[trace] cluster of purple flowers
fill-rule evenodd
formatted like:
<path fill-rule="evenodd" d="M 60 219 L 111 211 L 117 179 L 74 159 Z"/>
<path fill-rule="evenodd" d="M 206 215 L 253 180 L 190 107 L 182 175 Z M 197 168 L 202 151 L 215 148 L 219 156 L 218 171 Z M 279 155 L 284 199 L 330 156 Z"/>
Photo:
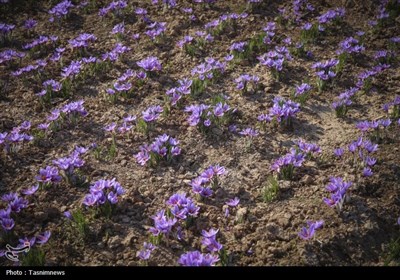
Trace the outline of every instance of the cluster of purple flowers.
<path fill-rule="evenodd" d="M 212 34 L 217 34 L 223 30 L 224 25 L 226 25 L 231 22 L 232 22 L 241 18 L 245 18 L 249 15 L 246 13 L 239 14 L 235 13 L 230 13 L 232 14 L 225 14 L 221 15 L 218 19 L 213 20 L 203 26 L 209 32 L 214 33 Z M 214 31 L 211 30 L 214 29 Z"/>
<path fill-rule="evenodd" d="M 295 148 L 291 148 L 289 153 L 279 158 L 271 165 L 271 169 L 279 174 L 285 179 L 292 179 L 295 166 L 296 167 L 301 167 L 303 163 L 305 160 L 305 154 L 304 154 L 296 149 Z"/>
<path fill-rule="evenodd" d="M 206 58 L 206 62 L 200 64 L 196 66 L 192 69 L 191 74 L 193 76 L 197 76 L 198 80 L 204 81 L 205 79 L 212 80 L 215 76 L 216 74 L 225 72 L 226 64 L 226 62 L 221 62 L 213 58 Z"/>
<path fill-rule="evenodd" d="M 71 121 L 79 116 L 85 117 L 88 113 L 85 109 L 83 105 L 85 101 L 83 100 L 79 100 L 77 101 L 71 102 L 63 106 L 63 107 L 61 110 L 65 117 Z"/>
<path fill-rule="evenodd" d="M 60 47 L 56 48 L 56 49 L 53 54 L 49 59 L 54 62 L 57 61 L 58 61 L 62 59 L 62 53 L 64 53 L 66 49 L 65 47 Z"/>
<path fill-rule="evenodd" d="M 318 20 L 320 24 L 328 24 L 331 22 L 339 20 L 344 17 L 345 13 L 345 9 L 340 7 L 335 9 L 329 10 L 325 13 L 318 17 Z"/>
<path fill-rule="evenodd" d="M 357 156 L 361 160 L 361 164 L 354 165 L 357 168 L 362 168 L 362 171 L 360 171 L 363 177 L 369 177 L 373 175 L 372 169 L 370 168 L 374 166 L 377 161 L 376 159 L 371 157 L 371 154 L 378 150 L 378 144 L 374 144 L 369 140 L 364 140 L 363 137 L 359 137 L 356 141 L 351 142 L 348 146 L 348 150 L 353 156 L 353 164 L 356 164 Z M 334 155 L 340 158 L 344 155 L 344 148 L 338 148 L 334 150 Z M 369 123 L 364 125 L 370 126 Z M 390 125 L 390 120 L 388 122 Z"/>
<path fill-rule="evenodd" d="M 21 197 L 19 197 L 17 193 L 7 193 L 9 194 L 4 194 L 1 198 L 2 201 L 9 204 L 5 208 L 0 210 L 0 223 L 4 231 L 9 231 L 13 229 L 15 225 L 15 222 L 11 215 L 12 212 L 18 213 L 24 208 L 28 207 L 28 206 L 29 201 Z"/>
<path fill-rule="evenodd" d="M 326 81 L 336 76 L 336 73 L 331 69 L 339 63 L 339 60 L 335 59 L 329 59 L 331 60 L 326 60 L 328 61 L 314 63 L 312 66 L 312 68 L 316 70 L 316 74 L 320 80 Z"/>
<path fill-rule="evenodd" d="M 330 207 L 336 207 L 339 212 L 341 211 L 346 195 L 347 190 L 352 186 L 352 182 L 347 182 L 342 179 L 343 178 L 337 177 L 331 177 L 330 179 L 330 183 L 326 186 L 326 190 L 330 193 L 330 197 L 328 198 L 323 198 L 324 203 L 325 203 Z"/>
<path fill-rule="evenodd" d="M 32 136 L 26 133 L 26 131 L 29 131 L 31 127 L 31 123 L 29 121 L 25 121 L 20 125 L 18 126 L 13 128 L 9 133 L 7 132 L 0 133 L 0 145 L 3 145 L 6 152 L 9 153 L 17 152 L 20 148 L 20 144 L 25 142 L 29 142 L 33 140 Z"/>
<path fill-rule="evenodd" d="M 143 249 L 137 252 L 137 257 L 144 261 L 146 261 L 150 258 L 152 251 L 154 251 L 156 248 L 156 246 L 155 246 L 151 243 L 144 242 L 143 245 Z"/>
<path fill-rule="evenodd" d="M 250 85 L 253 91 L 255 90 L 260 79 L 259 77 L 255 75 L 243 74 L 237 78 L 235 79 L 236 87 L 238 90 L 242 90 L 243 92 L 247 92 L 248 90 L 248 86 Z"/>
<path fill-rule="evenodd" d="M 251 128 L 246 128 L 241 131 L 238 133 L 244 136 L 249 136 L 247 137 L 252 138 L 258 136 L 259 134 L 258 130 Z"/>
<path fill-rule="evenodd" d="M 183 253 L 180 257 L 178 261 L 179 264 L 183 266 L 196 266 L 194 267 L 201 266 L 213 266 L 220 260 L 219 257 L 212 254 L 204 254 L 199 251 L 191 251 L 189 252 Z M 203 1 L 201 0 L 195 0 L 198 1 Z"/>
<path fill-rule="evenodd" d="M 53 93 L 58 92 L 60 91 L 62 87 L 61 83 L 58 82 L 52 79 L 51 79 L 43 82 L 43 90 L 42 90 L 38 93 L 36 95 L 42 98 L 48 97 L 46 98 L 49 99 L 51 98 Z"/>
<path fill-rule="evenodd" d="M 363 134 L 374 130 L 378 130 L 380 127 L 385 128 L 389 127 L 391 123 L 391 120 L 389 119 L 379 119 L 381 120 L 371 121 L 361 121 L 356 124 L 356 128 L 360 130 Z"/>
<path fill-rule="evenodd" d="M 17 77 L 25 73 L 32 72 L 30 71 L 41 69 L 47 66 L 47 62 L 45 60 L 39 59 L 40 60 L 36 60 L 34 64 L 31 64 L 24 67 L 18 69 L 18 70 L 11 72 L 12 75 L 16 77 Z"/>
<path fill-rule="evenodd" d="M 379 2 L 378 13 L 376 17 L 376 18 L 381 21 L 387 18 L 389 18 L 390 14 L 388 10 L 386 9 L 389 7 L 389 0 L 383 0 Z M 394 3 L 391 5 L 395 6 L 392 8 L 399 8 L 399 2 L 396 3 L 396 1 L 390 1 Z"/>
<path fill-rule="evenodd" d="M 118 23 L 120 24 L 115 25 L 112 30 L 111 33 L 112 34 L 124 34 L 125 30 L 125 24 L 123 23 Z"/>
<path fill-rule="evenodd" d="M 33 19 L 30 18 L 28 19 L 24 22 L 24 27 L 27 29 L 32 29 L 37 25 L 37 21 Z"/>
<path fill-rule="evenodd" d="M 147 72 L 154 72 L 161 71 L 162 68 L 161 63 L 158 59 L 157 57 L 153 57 L 151 56 L 152 57 L 148 57 L 137 62 L 137 65 Z"/>
<path fill-rule="evenodd" d="M 379 50 L 374 53 L 373 57 L 378 63 L 382 63 L 390 62 L 395 55 L 393 51 L 381 50 Z"/>
<path fill-rule="evenodd" d="M 381 73 L 385 70 L 391 67 L 387 64 L 378 64 L 370 69 L 362 72 L 358 75 L 358 80 L 356 84 L 356 86 L 365 91 L 367 91 L 370 89 L 373 77 Z"/>
<path fill-rule="evenodd" d="M 265 121 L 269 122 L 273 120 L 275 120 L 279 123 L 285 122 L 287 126 L 288 125 L 291 125 L 292 119 L 294 119 L 296 115 L 300 110 L 300 104 L 292 101 L 290 100 L 286 100 L 282 97 L 278 96 L 276 96 L 273 101 L 273 105 L 270 109 L 268 115 L 264 114 L 258 116 L 258 120 L 261 121 Z"/>
<path fill-rule="evenodd" d="M 68 42 L 73 49 L 86 48 L 87 48 L 89 40 L 90 41 L 94 42 L 97 38 L 94 34 L 86 33 L 81 33 L 83 34 L 79 34 L 76 38 L 69 40 L 68 41 Z"/>
<path fill-rule="evenodd" d="M 26 237 L 19 239 L 19 244 L 17 247 L 17 248 L 22 247 L 28 244 L 29 243 L 31 249 L 34 247 L 32 246 L 39 244 L 39 245 L 43 245 L 47 243 L 51 236 L 51 232 L 50 231 L 46 231 L 44 232 L 39 234 L 31 238 Z"/>
<path fill-rule="evenodd" d="M 132 49 L 120 43 L 117 43 L 114 48 L 110 51 L 103 54 L 101 59 L 103 60 L 101 61 L 109 61 L 113 62 L 117 61 L 120 55 L 127 52 L 131 50 Z"/>
<path fill-rule="evenodd" d="M 218 124 L 220 119 L 224 118 L 225 116 L 233 111 L 229 105 L 225 103 L 220 102 L 213 106 L 203 104 L 187 106 L 183 111 L 191 113 L 187 120 L 190 126 L 196 126 L 200 124 L 201 127 L 210 127 L 213 123 Z"/>
<path fill-rule="evenodd" d="M 62 18 L 60 17 L 64 17 L 69 13 L 69 9 L 73 7 L 75 7 L 74 6 L 71 1 L 67 0 L 64 0 L 56 5 L 47 12 L 51 15 L 52 15 L 49 20 L 51 22 L 53 22 L 55 17 L 58 19 Z"/>
<path fill-rule="evenodd" d="M 25 50 L 28 50 L 36 47 L 39 46 L 46 44 L 48 42 L 53 42 L 53 43 L 58 40 L 58 36 L 49 36 L 41 35 L 36 39 L 34 40 L 30 43 L 23 45 L 23 47 L 21 47 Z"/>
<path fill-rule="evenodd" d="M 229 212 L 229 207 L 234 208 L 238 207 L 239 203 L 240 203 L 240 199 L 237 197 L 234 198 L 229 200 L 228 200 L 224 206 L 225 207 L 225 211 L 224 215 L 226 218 L 229 217 L 230 211 Z"/>
<path fill-rule="evenodd" d="M 269 68 L 278 72 L 282 71 L 283 69 L 284 60 L 285 60 L 284 56 L 278 52 L 273 50 L 258 57 L 257 58 L 260 62 L 260 64 L 268 67 Z"/>
<path fill-rule="evenodd" d="M 0 53 L 0 64 L 1 64 L 8 61 L 13 60 L 16 58 L 22 59 L 26 54 L 22 52 L 14 51 L 16 50 L 8 49 L 10 50 L 5 50 L 1 52 Z"/>
<path fill-rule="evenodd" d="M 208 251 L 211 253 L 217 253 L 221 251 L 223 247 L 216 239 L 216 236 L 219 231 L 219 229 L 216 229 L 212 228 L 208 231 L 202 230 L 202 238 L 201 243 L 206 249 Z"/>
<path fill-rule="evenodd" d="M 35 176 L 35 178 L 39 183 L 42 186 L 49 186 L 52 184 L 61 182 L 62 178 L 59 174 L 59 170 L 56 167 L 48 166 L 45 169 L 41 168 L 39 171 L 39 175 Z"/>
<path fill-rule="evenodd" d="M 232 44 L 229 49 L 229 50 L 235 54 L 236 53 L 241 53 L 245 52 L 245 49 L 248 44 L 248 42 L 247 42 L 241 41 L 243 42 L 236 42 L 232 43 Z"/>
<path fill-rule="evenodd" d="M 119 197 L 125 193 L 125 190 L 115 178 L 108 180 L 101 179 L 93 183 L 90 187 L 89 193 L 84 198 L 82 203 L 88 207 L 99 206 L 103 205 L 107 202 L 113 205 L 118 203 Z"/>
<path fill-rule="evenodd" d="M 79 74 L 82 68 L 82 61 L 78 60 L 75 60 L 71 61 L 70 65 L 63 68 L 62 71 L 61 76 L 64 78 L 73 78 Z"/>
<path fill-rule="evenodd" d="M 70 177 L 74 173 L 74 169 L 82 167 L 85 163 L 85 161 L 79 157 L 84 154 L 89 150 L 86 148 L 78 146 L 74 150 L 68 157 L 62 157 L 53 161 L 54 164 L 58 166 L 58 168 L 64 171 L 66 175 L 66 176 Z"/>
<path fill-rule="evenodd" d="M 6 34 L 12 31 L 15 27 L 15 25 L 11 24 L 1 23 L 0 21 L 0 31 L 1 33 Z"/>
<path fill-rule="evenodd" d="M 120 14 L 121 10 L 126 8 L 128 5 L 127 1 L 123 0 L 118 0 L 120 1 L 114 1 L 112 2 L 107 6 L 99 10 L 99 16 L 105 16 L 111 11 L 115 14 Z"/>
<path fill-rule="evenodd" d="M 314 156 L 322 152 L 320 148 L 317 144 L 304 142 L 303 140 L 299 140 L 295 142 L 300 151 L 309 156 Z"/>
<path fill-rule="evenodd" d="M 155 40 L 158 37 L 163 35 L 166 30 L 166 27 L 167 23 L 165 22 L 153 22 L 147 26 L 148 30 L 145 33 L 146 35 L 150 37 L 151 40 Z"/>
<path fill-rule="evenodd" d="M 162 3 L 168 8 L 173 8 L 177 6 L 177 4 L 176 0 L 162 0 Z M 152 0 L 152 4 L 154 5 L 158 4 L 159 1 L 157 0 Z"/>
<path fill-rule="evenodd" d="M 315 230 L 321 227 L 324 223 L 323 219 L 315 222 L 307 221 L 307 223 L 308 229 L 307 227 L 303 227 L 299 233 L 298 236 L 304 240 L 309 240 L 315 236 Z"/>
<path fill-rule="evenodd" d="M 41 129 L 46 130 L 50 125 L 51 124 L 54 129 L 58 128 L 61 124 L 63 119 L 67 119 L 70 122 L 75 123 L 78 117 L 80 116 L 84 117 L 88 114 L 84 107 L 83 106 L 84 101 L 82 100 L 78 100 L 80 101 L 71 102 L 65 105 L 60 109 L 57 108 L 50 112 L 52 113 L 47 117 L 47 119 L 50 123 L 47 123 L 41 124 Z"/>
<path fill-rule="evenodd" d="M 263 39 L 263 43 L 266 44 L 271 44 L 274 37 L 275 36 L 276 24 L 275 22 L 268 22 L 266 26 L 262 28 L 265 33 L 265 35 Z"/>
<path fill-rule="evenodd" d="M 365 48 L 363 45 L 359 45 L 359 40 L 352 37 L 349 37 L 342 41 L 339 45 L 340 49 L 335 52 L 340 55 L 340 54 L 344 53 L 348 54 L 359 53 L 365 50 Z"/>
<path fill-rule="evenodd" d="M 187 35 L 185 35 L 183 39 L 178 41 L 177 44 L 178 47 L 181 48 L 185 47 L 187 45 L 192 43 L 194 39 L 194 37 Z"/>
<path fill-rule="evenodd" d="M 400 118 L 400 96 L 396 96 L 393 102 L 390 102 L 383 105 L 383 110 L 387 113 L 389 113 L 391 110 L 391 117 L 396 120 Z"/>
<path fill-rule="evenodd" d="M 315 9 L 313 5 L 307 2 L 309 1 L 306 0 L 296 0 L 292 1 L 292 12 L 295 23 L 300 21 L 302 16 L 307 12 L 311 12 Z"/>
<path fill-rule="evenodd" d="M 180 155 L 181 151 L 180 147 L 178 146 L 179 142 L 178 140 L 166 134 L 164 134 L 157 137 L 150 145 L 146 144 L 139 147 L 140 151 L 135 157 L 138 163 L 143 166 L 150 160 L 153 163 L 157 163 L 161 158 L 165 158 L 169 161 L 174 157 Z"/>
<path fill-rule="evenodd" d="M 154 227 L 149 228 L 150 234 L 151 232 L 153 236 L 160 236 L 164 235 L 168 237 L 169 235 L 172 231 L 174 225 L 178 222 L 177 218 L 173 217 L 169 217 L 165 212 L 167 212 L 163 209 L 159 211 L 155 215 L 151 217 L 154 221 Z"/>
<path fill-rule="evenodd" d="M 202 172 L 199 176 L 192 180 L 189 184 L 192 188 L 192 190 L 194 193 L 203 197 L 210 197 L 213 193 L 213 189 L 214 189 L 218 186 L 219 182 L 218 178 L 226 174 L 226 171 L 225 167 L 221 166 L 217 164 L 218 165 L 211 166 Z"/>
<path fill-rule="evenodd" d="M 189 95 L 191 92 L 191 86 L 193 82 L 191 79 L 186 78 L 178 80 L 179 85 L 178 87 L 174 87 L 166 91 L 167 96 L 169 96 L 171 101 L 171 105 L 175 106 L 180 99 L 181 99 L 183 95 Z"/>
<path fill-rule="evenodd" d="M 145 111 L 142 112 L 142 118 L 146 123 L 152 122 L 158 119 L 163 111 L 163 109 L 161 106 L 157 105 L 156 106 L 152 106 L 148 107 Z"/>
<path fill-rule="evenodd" d="M 299 85 L 296 85 L 294 96 L 297 97 L 303 96 L 304 95 L 309 91 L 311 90 L 311 86 L 310 85 L 306 83 L 303 83 Z"/>
<path fill-rule="evenodd" d="M 172 215 L 179 220 L 185 220 L 190 217 L 195 217 L 198 215 L 200 208 L 194 202 L 190 197 L 186 197 L 186 193 L 177 193 L 173 195 L 167 200 L 166 204 L 167 204 Z"/>
<path fill-rule="evenodd" d="M 346 115 L 348 108 L 352 103 L 353 96 L 354 96 L 357 91 L 359 91 L 359 88 L 355 87 L 351 87 L 351 88 L 345 91 L 338 96 L 338 100 L 333 102 L 332 105 L 333 109 L 335 109 L 337 117 L 342 117 Z"/>

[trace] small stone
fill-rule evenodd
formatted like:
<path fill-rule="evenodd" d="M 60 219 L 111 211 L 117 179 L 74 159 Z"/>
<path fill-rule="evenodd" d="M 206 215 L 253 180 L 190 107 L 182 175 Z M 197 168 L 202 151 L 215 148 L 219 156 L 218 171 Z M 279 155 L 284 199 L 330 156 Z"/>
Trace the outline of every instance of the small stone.
<path fill-rule="evenodd" d="M 277 219 L 277 223 L 284 229 L 286 229 L 290 224 L 290 219 L 289 219 L 285 217 L 280 217 Z"/>
<path fill-rule="evenodd" d="M 218 136 L 220 136 L 224 133 L 223 132 L 221 129 L 217 128 L 214 128 L 210 131 L 212 131 L 212 134 L 214 134 Z"/>
<path fill-rule="evenodd" d="M 63 205 L 64 206 L 61 206 L 60 210 L 63 214 L 67 209 L 67 206 Z"/>
<path fill-rule="evenodd" d="M 132 245 L 132 243 L 133 243 L 135 239 L 135 235 L 133 231 L 132 231 L 130 232 L 129 232 L 122 242 L 122 245 L 125 247 Z"/>
<path fill-rule="evenodd" d="M 248 211 L 248 208 L 247 207 L 243 207 L 238 209 L 236 214 L 236 218 L 235 218 L 238 223 L 241 223 L 245 221 Z"/>
<path fill-rule="evenodd" d="M 242 239 L 245 233 L 245 225 L 243 224 L 237 224 L 239 225 L 235 225 L 233 229 L 233 233 L 236 239 Z"/>
<path fill-rule="evenodd" d="M 314 181 L 312 177 L 310 175 L 306 175 L 302 177 L 300 181 L 302 183 L 306 185 L 312 185 Z"/>
<path fill-rule="evenodd" d="M 39 222 L 43 222 L 47 220 L 48 218 L 48 214 L 44 212 L 43 212 L 39 211 L 41 212 L 36 212 L 35 215 L 35 220 L 37 220 Z"/>
<path fill-rule="evenodd" d="M 128 161 L 124 159 L 123 160 L 122 159 L 120 163 L 122 166 L 126 166 L 127 162 Z"/>
<path fill-rule="evenodd" d="M 113 260 L 114 258 L 114 254 L 108 251 L 102 251 L 101 254 L 102 255 L 107 259 L 109 260 Z"/>
<path fill-rule="evenodd" d="M 131 253 L 129 252 L 125 252 L 123 255 L 123 259 L 125 260 L 131 257 Z"/>
<path fill-rule="evenodd" d="M 121 238 L 118 236 L 114 236 L 109 238 L 108 243 L 110 249 L 114 249 L 120 246 L 121 244 Z"/>

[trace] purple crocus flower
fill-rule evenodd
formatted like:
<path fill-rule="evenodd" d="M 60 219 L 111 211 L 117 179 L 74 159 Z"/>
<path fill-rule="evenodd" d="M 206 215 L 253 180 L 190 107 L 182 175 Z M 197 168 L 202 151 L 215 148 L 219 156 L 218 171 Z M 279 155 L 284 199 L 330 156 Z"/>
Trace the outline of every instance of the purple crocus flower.
<path fill-rule="evenodd" d="M 362 176 L 363 175 L 365 177 L 369 177 L 373 175 L 373 174 L 372 170 L 368 167 L 365 167 L 363 170 Z"/>
<path fill-rule="evenodd" d="M 137 62 L 137 65 L 143 69 L 148 72 L 155 71 L 161 71 L 162 67 L 160 61 L 155 57 L 149 57 Z"/>
<path fill-rule="evenodd" d="M 85 205 L 91 207 L 89 206 L 94 206 L 97 202 L 97 197 L 94 195 L 90 193 L 91 194 L 87 194 L 84 198 L 83 202 L 81 202 Z"/>
<path fill-rule="evenodd" d="M 227 201 L 226 204 L 227 205 L 231 207 L 235 207 L 238 206 L 239 202 L 240 204 L 240 199 L 238 197 L 234 197 L 236 198 Z"/>
<path fill-rule="evenodd" d="M 36 178 L 36 180 L 41 183 L 59 183 L 61 180 L 62 179 L 58 172 L 58 169 L 54 167 L 48 166 L 44 169 L 40 168 L 39 175 L 34 177 Z"/>
<path fill-rule="evenodd" d="M 298 235 L 301 238 L 304 240 L 308 240 L 314 237 L 315 233 L 315 230 L 321 227 L 324 223 L 324 221 L 322 220 L 314 222 L 308 221 L 307 224 L 309 227 L 310 228 L 304 227 L 302 228 Z"/>
<path fill-rule="evenodd" d="M 44 233 L 40 234 L 37 236 L 36 237 L 36 243 L 43 245 L 43 244 L 47 243 L 51 235 L 51 232 L 49 231 L 45 231 Z"/>
<path fill-rule="evenodd" d="M 72 215 L 70 211 L 66 211 L 62 214 L 68 219 L 71 220 L 73 219 Z"/>
<path fill-rule="evenodd" d="M 202 254 L 201 252 L 197 251 L 191 251 L 181 255 L 178 261 L 178 263 L 182 265 L 183 266 L 213 266 L 219 261 L 219 257 L 211 254 Z"/>
<path fill-rule="evenodd" d="M 341 157 L 342 157 L 344 153 L 344 149 L 342 148 L 336 148 L 338 149 L 334 149 L 334 155 L 340 158 Z"/>
<path fill-rule="evenodd" d="M 18 197 L 9 203 L 9 206 L 12 212 L 20 213 L 21 209 L 28 207 L 28 201 L 22 198 Z"/>
<path fill-rule="evenodd" d="M 241 131 L 238 133 L 245 136 L 249 136 L 251 138 L 258 136 L 259 134 L 258 130 L 251 128 L 246 128 Z"/>
<path fill-rule="evenodd" d="M 11 207 L 7 207 L 6 209 L 0 209 L 0 220 L 8 218 L 10 218 L 11 211 Z"/>
<path fill-rule="evenodd" d="M 137 252 L 137 258 L 138 256 L 141 260 L 145 260 L 144 261 L 149 259 L 151 255 L 151 252 L 156 249 L 156 246 L 155 246 L 151 243 L 144 242 L 143 244 L 143 248 L 142 250 Z"/>
<path fill-rule="evenodd" d="M 208 251 L 212 253 L 213 252 L 218 252 L 224 247 L 213 237 L 209 238 L 203 237 L 201 241 L 201 243 Z"/>
<path fill-rule="evenodd" d="M 30 29 L 34 28 L 37 24 L 37 21 L 33 19 L 30 18 L 28 19 L 24 22 L 24 26 L 26 29 Z"/>
<path fill-rule="evenodd" d="M 161 106 L 157 105 L 156 106 L 152 106 L 148 108 L 144 111 L 142 113 L 142 118 L 147 122 L 151 122 L 159 118 L 160 114 L 161 113 L 163 112 L 163 108 Z"/>
<path fill-rule="evenodd" d="M 25 190 L 22 190 L 21 193 L 25 195 L 32 195 L 38 190 L 39 186 L 39 184 L 37 184 Z"/>
<path fill-rule="evenodd" d="M 111 191 L 108 195 L 107 197 L 111 204 L 115 204 L 119 201 L 118 200 L 117 194 Z"/>
<path fill-rule="evenodd" d="M 29 239 L 30 238 L 25 237 L 20 239 L 19 240 L 19 246 L 17 247 L 21 246 L 21 247 L 25 245 L 29 244 L 29 245 L 31 248 L 35 245 L 36 241 L 36 237 L 33 237 Z"/>
<path fill-rule="evenodd" d="M 216 236 L 219 231 L 219 229 L 216 229 L 212 228 L 208 231 L 202 230 L 202 233 L 201 233 L 203 237 L 208 238 L 212 238 L 216 237 Z"/>
<path fill-rule="evenodd" d="M 18 197 L 17 193 L 11 192 L 10 193 L 4 194 L 1 198 L 2 201 L 6 202 L 10 202 L 18 198 Z"/>
<path fill-rule="evenodd" d="M 11 218 L 2 218 L 0 222 L 2 226 L 5 231 L 10 231 L 15 225 L 15 223 L 13 219 Z"/>

